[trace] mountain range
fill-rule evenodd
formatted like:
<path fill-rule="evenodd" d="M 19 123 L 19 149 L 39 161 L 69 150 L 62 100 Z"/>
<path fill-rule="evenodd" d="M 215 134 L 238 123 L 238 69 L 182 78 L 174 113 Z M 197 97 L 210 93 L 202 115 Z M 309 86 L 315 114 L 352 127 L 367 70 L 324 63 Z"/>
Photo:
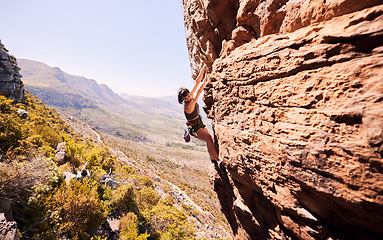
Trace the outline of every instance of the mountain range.
<path fill-rule="evenodd" d="M 177 95 L 157 98 L 138 96 L 131 96 L 127 94 L 117 94 L 105 84 L 98 84 L 95 80 L 73 75 L 66 73 L 57 67 L 52 67 L 40 62 L 26 59 L 18 59 L 18 65 L 21 69 L 22 78 L 26 89 L 36 95 L 45 103 L 68 115 L 75 117 L 90 124 L 96 130 L 112 135 L 135 141 L 164 144 L 174 143 L 183 144 L 182 133 L 186 127 L 181 105 L 177 103 Z"/>

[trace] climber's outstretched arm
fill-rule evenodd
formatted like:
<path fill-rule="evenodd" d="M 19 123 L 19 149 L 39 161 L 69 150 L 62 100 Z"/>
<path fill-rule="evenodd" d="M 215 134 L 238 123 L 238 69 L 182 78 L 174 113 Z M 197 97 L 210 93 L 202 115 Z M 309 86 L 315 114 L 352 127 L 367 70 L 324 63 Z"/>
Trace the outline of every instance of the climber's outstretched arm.
<path fill-rule="evenodd" d="M 200 95 L 203 91 L 204 87 L 206 86 L 207 78 L 207 74 L 205 74 L 205 76 L 202 82 L 199 86 L 197 90 L 197 92 L 195 96 L 195 100 L 196 98 L 197 102 Z"/>
<path fill-rule="evenodd" d="M 197 91 L 198 87 L 201 82 L 201 81 L 205 75 L 206 71 L 206 65 L 205 63 L 199 74 L 197 78 L 196 79 L 195 84 L 191 92 L 190 93 L 193 98 L 195 92 Z"/>

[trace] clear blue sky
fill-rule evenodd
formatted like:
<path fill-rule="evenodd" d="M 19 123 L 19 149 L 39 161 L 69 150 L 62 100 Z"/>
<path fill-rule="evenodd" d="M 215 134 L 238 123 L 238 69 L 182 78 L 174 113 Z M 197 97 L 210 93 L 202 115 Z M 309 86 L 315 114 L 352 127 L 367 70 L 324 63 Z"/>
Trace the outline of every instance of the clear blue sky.
<path fill-rule="evenodd" d="M 144 1 L 134 0 L 10 0 L 1 2 L 0 39 L 11 54 L 18 58 L 24 58 L 39 61 L 53 67 L 58 67 L 67 73 L 86 77 L 108 85 L 114 92 L 145 96 L 163 96 L 176 95 L 179 87 L 184 86 L 191 88 L 193 84 L 186 43 L 183 17 L 182 0 L 148 0 Z"/>

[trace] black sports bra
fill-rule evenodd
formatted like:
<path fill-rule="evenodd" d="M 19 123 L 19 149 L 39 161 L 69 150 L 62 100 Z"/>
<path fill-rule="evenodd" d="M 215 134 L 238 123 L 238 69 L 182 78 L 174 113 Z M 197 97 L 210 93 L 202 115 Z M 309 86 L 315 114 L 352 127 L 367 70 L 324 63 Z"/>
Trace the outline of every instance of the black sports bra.
<path fill-rule="evenodd" d="M 199 115 L 199 105 L 197 102 L 195 105 L 195 108 L 193 112 L 189 114 L 184 111 L 185 116 L 187 120 L 192 120 L 196 119 Z"/>

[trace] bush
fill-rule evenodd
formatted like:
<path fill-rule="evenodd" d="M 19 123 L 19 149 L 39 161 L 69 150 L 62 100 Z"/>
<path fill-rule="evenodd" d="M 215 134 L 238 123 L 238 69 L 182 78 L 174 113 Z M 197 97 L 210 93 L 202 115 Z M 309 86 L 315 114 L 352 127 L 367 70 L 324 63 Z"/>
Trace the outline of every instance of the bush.
<path fill-rule="evenodd" d="M 97 145 L 88 143 L 86 146 L 89 150 L 85 153 L 85 158 L 90 164 L 90 166 L 102 168 L 105 172 L 109 172 L 110 168 L 113 172 L 115 169 L 115 163 L 116 157 L 111 155 L 110 151 L 109 150 L 106 146 L 98 147 Z"/>
<path fill-rule="evenodd" d="M 37 124 L 38 125 L 31 126 L 30 131 L 31 129 L 31 134 L 38 135 L 40 135 L 43 140 L 44 138 L 44 143 L 45 143 L 53 147 L 54 148 L 56 148 L 59 143 L 63 141 L 56 131 L 48 126 L 45 126 Z"/>
<path fill-rule="evenodd" d="M 120 231 L 120 235 L 119 239 L 124 240 L 146 240 L 151 235 L 146 233 L 140 234 L 138 229 L 139 227 L 139 223 L 137 215 L 136 215 L 132 212 L 128 212 L 127 215 L 121 218 L 119 223 Z"/>
<path fill-rule="evenodd" d="M 136 196 L 136 202 L 142 212 L 146 211 L 149 209 L 153 208 L 158 202 L 160 198 L 156 191 L 153 188 L 149 187 L 143 187 L 143 188 L 138 190 Z"/>
<path fill-rule="evenodd" d="M 22 210 L 21 217 L 18 222 L 19 229 L 23 231 L 23 237 L 26 239 L 30 238 L 35 239 L 55 239 L 55 233 L 54 228 L 50 223 L 54 221 L 51 209 L 53 209 L 51 199 L 52 195 L 63 182 L 62 173 L 52 159 L 41 159 L 37 160 L 40 164 L 44 163 L 41 168 L 44 174 L 44 179 L 32 187 L 33 191 L 32 196 L 28 199 L 27 204 Z M 28 173 L 34 172 L 34 168 L 28 168 Z"/>
<path fill-rule="evenodd" d="M 13 161 L 8 164 L 0 163 L 0 198 L 9 199 L 13 204 L 19 205 L 25 202 L 34 192 L 34 188 L 56 185 L 62 180 L 61 174 L 50 159 L 35 159 L 31 162 L 27 161 L 21 162 Z"/>
<path fill-rule="evenodd" d="M 153 187 L 153 181 L 147 176 L 135 175 L 134 177 L 135 183 L 136 181 L 138 185 L 141 186 L 149 187 Z"/>
<path fill-rule="evenodd" d="M 74 139 L 69 139 L 65 141 L 66 143 L 66 156 L 65 156 L 69 161 L 71 163 L 75 166 L 78 167 L 81 163 L 85 163 L 83 155 L 85 151 L 85 145 L 81 142 L 75 142 Z"/>
<path fill-rule="evenodd" d="M 150 225 L 154 228 L 161 239 L 194 239 L 193 232 L 188 223 L 185 214 L 181 211 L 176 208 L 165 200 L 161 200 L 157 205 L 150 210 L 149 214 L 148 219 L 150 219 Z"/>
<path fill-rule="evenodd" d="M 117 189 L 113 191 L 112 196 L 110 201 L 113 212 L 117 214 L 122 214 L 122 213 L 134 210 L 135 206 L 136 206 L 135 203 L 134 199 L 135 199 L 133 186 L 129 185 L 122 185 L 117 188 Z"/>
<path fill-rule="evenodd" d="M 3 96 L 0 96 L 0 154 L 5 153 L 10 149 L 19 146 L 19 140 L 25 138 L 27 133 L 27 129 L 23 125 L 19 117 L 15 111 L 11 109 L 11 101 L 7 99 Z"/>
<path fill-rule="evenodd" d="M 83 234 L 88 232 L 105 220 L 104 218 L 102 204 L 97 192 L 97 184 L 90 179 L 83 179 L 83 181 L 76 181 L 72 180 L 69 185 L 63 184 L 53 197 L 55 207 L 59 216 L 60 222 L 60 230 L 65 233 L 69 233 L 69 235 L 75 238 L 83 238 Z"/>

